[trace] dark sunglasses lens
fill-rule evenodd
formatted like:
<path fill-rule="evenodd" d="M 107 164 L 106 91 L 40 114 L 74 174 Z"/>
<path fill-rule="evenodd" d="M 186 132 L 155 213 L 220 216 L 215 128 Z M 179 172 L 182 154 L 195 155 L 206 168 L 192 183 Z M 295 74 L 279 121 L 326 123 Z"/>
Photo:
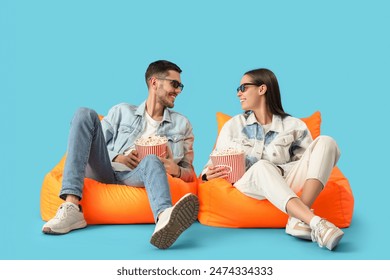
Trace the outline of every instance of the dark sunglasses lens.
<path fill-rule="evenodd" d="M 171 85 L 176 89 L 179 87 L 180 83 L 178 81 L 174 80 L 172 82 L 171 80 Z"/>

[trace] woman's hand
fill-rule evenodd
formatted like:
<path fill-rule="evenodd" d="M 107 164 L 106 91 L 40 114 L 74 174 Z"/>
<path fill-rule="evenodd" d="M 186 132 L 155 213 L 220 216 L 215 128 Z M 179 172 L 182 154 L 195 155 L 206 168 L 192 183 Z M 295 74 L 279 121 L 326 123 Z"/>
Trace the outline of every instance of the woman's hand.
<path fill-rule="evenodd" d="M 228 171 L 226 167 L 220 166 L 216 166 L 210 165 L 208 168 L 207 172 L 205 173 L 206 175 L 206 179 L 209 180 L 216 178 L 227 178 L 228 176 Z"/>
<path fill-rule="evenodd" d="M 171 150 L 167 145 L 167 157 L 159 157 L 160 161 L 163 163 L 167 173 L 172 175 L 174 177 L 180 177 L 181 173 L 181 171 L 180 166 L 175 163 L 174 160 L 174 158 Z"/>
<path fill-rule="evenodd" d="M 127 156 L 123 155 L 119 155 L 114 158 L 114 162 L 118 162 L 123 164 L 132 169 L 136 168 L 138 165 L 140 161 L 138 157 L 138 153 L 136 150 L 132 150 Z"/>

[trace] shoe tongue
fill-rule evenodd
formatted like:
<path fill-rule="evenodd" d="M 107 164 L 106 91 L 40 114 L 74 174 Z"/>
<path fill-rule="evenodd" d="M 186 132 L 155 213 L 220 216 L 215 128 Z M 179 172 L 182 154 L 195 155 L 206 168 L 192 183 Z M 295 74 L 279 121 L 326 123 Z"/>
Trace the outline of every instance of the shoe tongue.
<path fill-rule="evenodd" d="M 75 204 L 71 202 L 65 202 L 63 205 L 66 207 L 72 207 L 78 209 L 80 208 Z"/>

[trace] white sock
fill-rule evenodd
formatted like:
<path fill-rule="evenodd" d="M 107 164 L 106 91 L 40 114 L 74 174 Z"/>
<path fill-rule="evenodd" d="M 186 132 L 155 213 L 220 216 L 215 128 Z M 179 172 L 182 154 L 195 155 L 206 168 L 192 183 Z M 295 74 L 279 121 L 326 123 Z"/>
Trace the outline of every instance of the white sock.
<path fill-rule="evenodd" d="M 313 229 L 314 229 L 319 222 L 322 218 L 318 216 L 314 216 L 310 221 L 310 228 Z"/>

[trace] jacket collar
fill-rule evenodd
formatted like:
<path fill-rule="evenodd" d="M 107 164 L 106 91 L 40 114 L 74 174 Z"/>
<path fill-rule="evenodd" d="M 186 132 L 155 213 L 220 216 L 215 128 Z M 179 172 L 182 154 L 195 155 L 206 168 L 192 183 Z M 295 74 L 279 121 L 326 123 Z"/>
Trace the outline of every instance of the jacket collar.
<path fill-rule="evenodd" d="M 144 102 L 139 105 L 135 113 L 135 115 L 137 115 L 141 117 L 143 117 L 146 112 L 146 99 Z M 171 115 L 171 111 L 167 108 L 165 108 L 164 111 L 163 115 L 162 122 L 172 122 Z"/>
<path fill-rule="evenodd" d="M 270 131 L 274 131 L 279 133 L 283 131 L 283 121 L 280 115 L 273 115 L 271 124 Z M 257 124 L 261 126 L 261 125 L 257 120 L 253 111 L 251 111 L 246 119 L 246 125 L 248 125 Z"/>

